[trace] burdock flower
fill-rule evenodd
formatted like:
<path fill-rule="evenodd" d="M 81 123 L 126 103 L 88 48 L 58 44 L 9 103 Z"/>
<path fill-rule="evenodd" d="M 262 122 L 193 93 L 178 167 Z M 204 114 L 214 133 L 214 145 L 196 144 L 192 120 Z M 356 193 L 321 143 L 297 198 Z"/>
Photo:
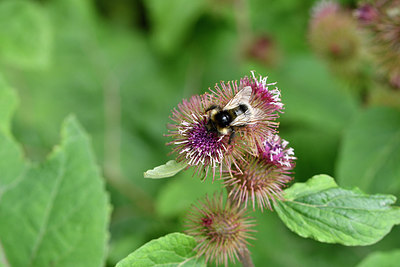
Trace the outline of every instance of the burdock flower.
<path fill-rule="evenodd" d="M 286 167 L 290 169 L 294 168 L 294 160 L 296 159 L 294 156 L 294 148 L 286 148 L 289 142 L 285 140 L 280 138 L 279 135 L 270 135 L 264 142 L 262 147 L 259 149 L 263 159 L 277 166 L 282 166 Z"/>
<path fill-rule="evenodd" d="M 342 9 L 339 4 L 333 1 L 319 1 L 314 7 L 312 11 L 312 16 L 310 21 L 309 34 L 309 41 L 314 51 L 320 56 L 329 61 L 329 63 L 340 63 L 342 67 L 344 63 L 354 63 L 360 55 L 361 49 L 361 36 L 358 30 L 356 21 L 352 18 L 351 14 Z M 350 64 L 348 68 L 353 66 Z"/>
<path fill-rule="evenodd" d="M 283 109 L 283 105 L 280 98 L 280 92 L 275 83 L 267 83 L 267 77 L 260 77 L 257 79 L 253 71 L 251 77 L 243 77 L 239 83 L 237 81 L 229 82 L 221 82 L 215 85 L 214 89 L 210 89 L 211 92 L 210 97 L 210 102 L 219 104 L 219 106 L 224 107 L 234 98 L 236 94 L 244 88 L 250 86 L 252 90 L 251 96 L 248 104 L 252 107 L 252 110 L 250 122 L 241 127 L 236 127 L 236 134 L 241 141 L 245 144 L 244 148 L 250 153 L 254 155 L 258 154 L 257 146 L 270 134 L 275 132 L 279 124 L 276 120 Z M 272 89 L 268 88 L 273 85 Z"/>
<path fill-rule="evenodd" d="M 207 197 L 196 206 L 192 207 L 191 211 L 187 217 L 186 226 L 186 233 L 194 237 L 198 243 L 195 249 L 199 256 L 205 255 L 206 262 L 212 261 L 218 265 L 223 264 L 228 265 L 228 259 L 233 262 L 238 258 L 241 251 L 246 250 L 248 243 L 247 239 L 254 239 L 250 233 L 255 231 L 250 228 L 254 225 L 254 221 L 246 215 L 246 210 L 234 204 L 228 199 L 224 205 L 223 197 L 221 193 L 219 196 L 215 195 L 211 200 Z"/>
<path fill-rule="evenodd" d="M 206 177 L 211 168 L 213 180 L 218 169 L 221 171 L 223 167 L 229 171 L 231 170 L 232 166 L 237 167 L 236 160 L 241 158 L 240 146 L 229 144 L 229 136 L 219 134 L 215 132 L 208 131 L 206 127 L 208 119 L 205 110 L 212 104 L 207 95 L 196 95 L 187 100 L 183 100 L 172 112 L 171 119 L 175 122 L 172 124 L 168 124 L 169 131 L 166 136 L 172 137 L 174 140 L 166 144 L 174 146 L 172 152 L 176 154 L 176 161 L 185 163 L 189 166 L 194 166 L 195 172 L 202 176 Z"/>
<path fill-rule="evenodd" d="M 249 200 L 254 210 L 256 205 L 262 210 L 265 208 L 272 210 L 272 202 L 276 199 L 281 199 L 282 190 L 292 178 L 290 175 L 295 165 L 294 149 L 287 147 L 288 142 L 282 139 L 277 135 L 270 134 L 264 141 L 259 148 L 259 157 L 248 155 L 244 160 L 239 163 L 242 169 L 242 172 L 233 171 L 231 175 L 226 172 L 224 176 L 224 184 L 227 188 L 229 192 L 229 197 L 236 201 L 240 205 L 247 207 Z"/>
<path fill-rule="evenodd" d="M 364 26 L 368 29 L 371 36 L 370 48 L 369 52 L 373 55 L 381 70 L 387 77 L 392 86 L 399 89 L 400 87 L 400 14 L 400 0 L 378 0 L 367 3 L 361 4 L 359 8 L 355 11 L 355 15 L 361 23 Z"/>

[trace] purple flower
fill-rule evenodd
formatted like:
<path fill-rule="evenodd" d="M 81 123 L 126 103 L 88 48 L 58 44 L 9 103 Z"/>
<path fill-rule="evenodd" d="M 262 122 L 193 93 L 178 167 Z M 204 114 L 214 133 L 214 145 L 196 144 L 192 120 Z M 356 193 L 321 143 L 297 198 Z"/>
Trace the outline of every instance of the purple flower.
<path fill-rule="evenodd" d="M 214 179 L 217 172 L 224 173 L 242 173 L 244 159 L 244 155 L 249 154 L 257 157 L 260 153 L 260 148 L 267 139 L 275 133 L 279 123 L 275 121 L 284 108 L 280 98 L 280 92 L 274 83 L 267 83 L 267 77 L 256 77 L 253 71 L 251 77 L 242 77 L 238 86 L 238 81 L 217 84 L 211 93 L 192 97 L 188 100 L 184 100 L 173 110 L 171 118 L 175 123 L 168 125 L 169 131 L 167 135 L 174 140 L 166 144 L 173 146 L 172 152 L 176 155 L 176 161 L 185 163 L 189 166 L 194 166 L 195 172 L 205 177 L 211 171 Z M 243 125 L 237 126 L 228 126 L 223 132 L 220 128 L 214 129 L 215 118 L 211 119 L 212 113 L 208 111 L 210 107 L 216 107 L 221 111 L 246 86 L 248 93 L 245 102 L 246 108 L 249 112 Z M 235 132 L 234 138 L 231 133 Z M 241 106 L 240 102 L 236 105 Z"/>
<path fill-rule="evenodd" d="M 241 146 L 249 153 L 256 155 L 258 154 L 257 146 L 271 133 L 275 132 L 279 125 L 276 121 L 283 109 L 283 105 L 281 102 L 279 89 L 275 85 L 277 83 L 267 83 L 267 77 L 262 77 L 256 78 L 254 72 L 253 72 L 251 77 L 245 77 L 240 80 L 239 85 L 237 81 L 232 82 L 216 84 L 210 95 L 210 102 L 219 104 L 219 106 L 223 107 L 241 90 L 247 86 L 252 87 L 252 94 L 249 103 L 252 108 L 256 111 L 252 118 L 251 122 L 243 127 L 239 127 L 236 129 L 238 142 L 246 145 Z M 268 88 L 271 86 L 275 86 L 273 89 Z"/>
<path fill-rule="evenodd" d="M 199 96 L 195 95 L 188 100 L 183 100 L 172 112 L 171 119 L 176 123 L 172 124 L 168 124 L 169 131 L 166 136 L 172 137 L 174 140 L 166 144 L 173 146 L 172 152 L 176 154 L 176 160 L 179 162 L 184 162 L 190 166 L 194 166 L 197 173 L 205 178 L 210 170 L 211 170 L 214 179 L 217 170 L 222 170 L 223 166 L 226 170 L 230 170 L 232 166 L 236 166 L 236 159 L 240 159 L 242 153 L 239 146 L 234 146 L 234 144 L 228 144 L 229 137 L 224 135 L 220 136 L 216 133 L 208 131 L 206 127 L 208 118 L 205 110 L 211 103 L 208 95 L 203 95 Z"/>
<path fill-rule="evenodd" d="M 264 142 L 262 148 L 260 149 L 260 153 L 264 159 L 272 164 L 279 166 L 284 166 L 289 168 L 293 168 L 295 158 L 294 155 L 294 148 L 286 148 L 289 142 L 281 138 L 277 135 L 270 135 Z"/>
<path fill-rule="evenodd" d="M 263 78 L 260 74 L 257 80 L 255 72 L 251 70 L 252 76 L 250 78 L 246 76 L 240 80 L 240 87 L 251 86 L 253 90 L 254 96 L 252 100 L 253 107 L 257 107 L 264 111 L 266 114 L 270 114 L 275 113 L 278 111 L 282 112 L 283 108 L 283 104 L 281 101 L 281 94 L 279 89 L 275 86 L 278 82 L 267 83 L 268 76 L 264 77 Z M 273 86 L 273 89 L 269 89 L 270 86 Z"/>
<path fill-rule="evenodd" d="M 254 225 L 254 221 L 246 215 L 246 210 L 235 205 L 228 199 L 224 206 L 223 195 L 215 195 L 211 200 L 207 197 L 196 206 L 193 206 L 186 220 L 186 233 L 194 237 L 198 243 L 195 249 L 199 256 L 205 255 L 206 262 L 213 261 L 216 265 L 225 264 L 227 267 L 228 259 L 234 263 L 241 250 L 245 250 L 248 243 L 247 239 L 254 239 L 250 233 L 255 231 L 251 229 Z"/>

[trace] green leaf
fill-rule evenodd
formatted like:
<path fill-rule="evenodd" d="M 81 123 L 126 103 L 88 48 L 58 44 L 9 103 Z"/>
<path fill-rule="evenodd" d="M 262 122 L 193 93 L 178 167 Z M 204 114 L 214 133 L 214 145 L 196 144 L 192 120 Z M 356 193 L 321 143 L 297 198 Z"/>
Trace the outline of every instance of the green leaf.
<path fill-rule="evenodd" d="M 399 207 L 390 207 L 396 200 L 395 196 L 378 194 L 376 195 L 368 195 L 362 192 L 358 189 L 348 190 L 338 187 L 332 177 L 325 175 L 317 175 L 308 180 L 306 183 L 297 183 L 285 190 L 285 201 L 279 201 L 274 204 L 279 216 L 289 229 L 301 236 L 307 238 L 312 238 L 320 242 L 333 243 L 337 243 L 349 246 L 361 246 L 373 244 L 377 242 L 390 232 L 393 225 L 400 223 L 400 211 Z"/>
<path fill-rule="evenodd" d="M 400 193 L 400 112 L 394 109 L 379 107 L 374 107 L 366 110 L 358 115 L 348 129 L 346 133 L 340 150 L 337 170 L 338 180 L 343 186 L 357 186 L 361 189 L 369 193 L 379 192 L 396 194 Z"/>
<path fill-rule="evenodd" d="M 135 266 L 145 267 L 150 266 L 167 266 L 171 267 L 176 266 L 206 266 L 203 258 L 197 258 L 196 254 L 193 250 L 197 244 L 193 237 L 180 233 L 172 233 L 163 237 L 150 241 L 129 255 L 118 263 L 116 267 Z"/>
<path fill-rule="evenodd" d="M 0 134 L 0 207 L 0 233 L 1 255 L 0 259 L 6 266 L 99 266 L 104 264 L 108 234 L 107 230 L 110 211 L 107 194 L 104 189 L 104 182 L 95 161 L 88 137 L 75 118 L 70 117 L 64 121 L 62 129 L 62 144 L 57 146 L 45 162 L 39 165 L 35 165 L 23 159 L 20 147 L 1 129 Z M 7 96 L 10 102 L 14 101 L 11 93 L 7 93 L 7 87 L 0 86 L 0 95 Z M 7 112 L 12 112 L 13 106 L 9 104 Z"/>
<path fill-rule="evenodd" d="M 23 154 L 21 148 L 16 144 L 11 135 L 10 129 L 11 117 L 17 105 L 17 98 L 13 90 L 9 88 L 1 78 L 0 80 L 0 174 L 0 207 L 2 203 L 2 196 L 7 187 L 11 187 L 15 182 L 16 178 L 21 176 L 24 172 L 27 164 L 23 158 Z M 0 240 L 1 242 L 1 235 Z"/>
<path fill-rule="evenodd" d="M 28 68 L 32 68 L 45 67 L 49 63 L 52 40 L 52 36 L 50 26 L 46 12 L 42 6 L 36 3 L 29 1 L 19 1 L 9 0 L 0 2 L 0 23 L 3 27 L 0 27 L 0 60 L 4 61 L 19 67 Z"/>
<path fill-rule="evenodd" d="M 0 76 L 0 88 L 0 131 L 1 131 L 11 137 L 10 126 L 11 117 L 15 110 L 18 102 L 17 97 L 14 91 L 8 88 L 8 86 L 4 81 L 2 76 Z"/>
<path fill-rule="evenodd" d="M 171 160 L 166 163 L 166 164 L 158 166 L 153 169 L 149 170 L 144 173 L 144 177 L 147 178 L 159 179 L 160 178 L 165 178 L 173 176 L 182 170 L 187 167 L 187 164 L 183 162 L 176 162 L 175 160 Z"/>
<path fill-rule="evenodd" d="M 395 267 L 399 266 L 400 258 L 400 249 L 399 249 L 387 252 L 376 252 L 372 253 L 364 259 L 361 263 L 356 266 L 358 267 L 377 267 L 375 266 L 384 267 Z"/>

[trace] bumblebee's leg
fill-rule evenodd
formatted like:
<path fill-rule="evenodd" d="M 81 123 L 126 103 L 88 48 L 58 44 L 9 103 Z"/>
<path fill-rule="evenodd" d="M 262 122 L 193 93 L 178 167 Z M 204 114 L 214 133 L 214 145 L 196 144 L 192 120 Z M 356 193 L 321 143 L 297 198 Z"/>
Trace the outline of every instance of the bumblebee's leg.
<path fill-rule="evenodd" d="M 234 128 L 232 128 L 231 131 L 228 142 L 229 145 L 233 139 L 234 138 L 236 133 Z"/>
<path fill-rule="evenodd" d="M 218 105 L 214 105 L 216 104 L 210 106 L 204 111 L 207 112 L 214 109 L 218 107 Z"/>

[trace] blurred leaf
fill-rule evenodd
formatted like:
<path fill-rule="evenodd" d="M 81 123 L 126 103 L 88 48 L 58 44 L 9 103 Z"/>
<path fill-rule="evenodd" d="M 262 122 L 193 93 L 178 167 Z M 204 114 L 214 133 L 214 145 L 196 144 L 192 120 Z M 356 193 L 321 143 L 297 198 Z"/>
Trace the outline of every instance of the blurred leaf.
<path fill-rule="evenodd" d="M 399 266 L 400 260 L 400 249 L 395 250 L 386 252 L 374 252 L 367 256 L 362 262 L 357 265 L 357 267 L 377 267 L 375 266 L 384 267 L 395 267 Z"/>
<path fill-rule="evenodd" d="M 352 117 L 358 109 L 358 105 L 354 97 L 339 84 L 322 63 L 313 58 L 302 56 L 290 61 L 279 73 L 277 86 L 282 91 L 282 101 L 285 105 L 285 113 L 282 117 L 282 125 L 291 123 L 296 125 L 303 124 L 309 124 L 331 131 L 340 132 L 349 122 Z M 272 75 L 268 82 L 274 82 L 276 75 Z"/>
<path fill-rule="evenodd" d="M 193 250 L 197 244 L 194 238 L 184 234 L 178 233 L 173 233 L 157 239 L 150 241 L 118 263 L 116 267 L 131 266 L 138 266 L 142 267 L 151 266 L 188 266 L 206 266 L 203 258 L 197 258 L 196 254 Z"/>
<path fill-rule="evenodd" d="M 338 181 L 345 186 L 358 186 L 363 190 L 370 193 L 380 192 L 398 194 L 400 189 L 400 112 L 389 108 L 377 107 L 368 109 L 360 113 L 354 120 L 347 130 L 340 151 L 337 168 Z"/>
<path fill-rule="evenodd" d="M 16 137 L 23 145 L 29 156 L 36 161 L 42 160 L 57 140 L 58 130 L 63 118 L 73 111 L 93 139 L 93 146 L 100 164 L 104 162 L 106 166 L 134 182 L 137 187 L 153 195 L 162 184 L 149 182 L 143 179 L 143 171 L 164 160 L 167 153 L 162 137 L 170 108 L 179 101 L 181 94 L 181 82 L 176 82 L 176 77 L 170 78 L 160 66 L 160 62 L 151 50 L 146 36 L 132 29 L 122 29 L 106 23 L 97 15 L 92 1 L 66 0 L 45 2 L 54 31 L 54 56 L 52 62 L 54 67 L 38 71 L 17 71 L 7 68 L 3 69 L 10 83 L 18 88 L 21 98 L 21 108 L 17 111 L 14 129 Z"/>
<path fill-rule="evenodd" d="M 144 175 L 145 178 L 151 178 L 155 179 L 171 177 L 175 175 L 185 168 L 188 165 L 184 162 L 176 162 L 175 160 L 171 160 L 166 163 L 167 164 L 161 165 L 145 172 Z"/>
<path fill-rule="evenodd" d="M 31 69 L 45 67 L 48 65 L 51 53 L 52 39 L 51 29 L 46 10 L 38 4 L 30 1 L 20 1 L 8 0 L 0 2 L 0 32 L 0 60 L 1 60 L 19 67 Z"/>
<path fill-rule="evenodd" d="M 12 186 L 15 181 L 16 177 L 20 177 L 22 175 L 27 164 L 24 160 L 22 150 L 14 141 L 10 130 L 11 118 L 16 108 L 18 100 L 14 91 L 8 87 L 2 78 L 0 78 L 0 168 L 1 172 L 0 181 L 0 204 L 1 206 L 2 195 L 6 188 Z"/>
<path fill-rule="evenodd" d="M 204 11 L 206 0 L 193 0 L 189 1 L 185 0 L 149 0 L 144 2 L 147 6 L 152 24 L 153 38 L 154 43 L 158 49 L 160 51 L 165 54 L 169 54 L 178 50 L 186 36 L 193 25 Z"/>
<path fill-rule="evenodd" d="M 274 205 L 280 217 L 287 227 L 302 237 L 311 238 L 321 242 L 332 243 L 338 243 L 349 246 L 363 246 L 372 244 L 377 242 L 390 232 L 393 225 L 400 223 L 400 207 L 390 207 L 396 200 L 395 196 L 387 195 L 367 195 L 357 189 L 347 190 L 338 187 L 333 178 L 326 175 L 317 175 L 308 180 L 306 183 L 297 183 L 285 190 L 285 200 L 277 202 Z"/>
<path fill-rule="evenodd" d="M 46 162 L 37 166 L 21 160 L 21 152 L 16 143 L 0 131 L 0 162 L 5 164 L 0 164 L 0 225 L 0 238 L 4 255 L 2 260 L 12 266 L 74 266 L 78 265 L 91 266 L 98 266 L 104 263 L 106 252 L 108 218 L 110 210 L 107 194 L 104 189 L 104 184 L 95 161 L 87 136 L 74 118 L 70 117 L 64 123 L 62 129 L 62 144 L 55 149 Z M 1 85 L 0 95 L 8 97 L 10 103 L 15 103 L 15 96 L 3 92 L 9 90 Z M 6 113 L 11 112 L 13 108 L 10 104 Z"/>
<path fill-rule="evenodd" d="M 212 177 L 209 177 L 202 182 L 198 177 L 194 177 L 192 170 L 188 170 L 179 174 L 179 176 L 173 179 L 169 180 L 168 184 L 164 185 L 158 195 L 156 206 L 157 213 L 163 216 L 179 216 L 190 208 L 190 206 L 196 202 L 200 198 L 207 194 L 210 195 L 217 190 L 222 188 L 220 181 L 212 181 Z"/>
<path fill-rule="evenodd" d="M 0 131 L 1 131 L 11 137 L 10 126 L 11 122 L 11 118 L 16 108 L 18 100 L 16 95 L 14 91 L 9 88 L 8 87 L 8 86 L 4 81 L 2 76 L 0 76 L 0 127 Z"/>
<path fill-rule="evenodd" d="M 104 133 L 102 117 L 104 113 L 101 104 L 104 99 L 101 93 L 101 85 L 102 81 L 91 63 L 92 55 L 95 51 L 88 42 L 93 35 L 87 21 L 81 17 L 90 15 L 89 1 L 70 0 L 66 1 L 48 1 L 44 4 L 52 27 L 57 30 L 53 31 L 53 53 L 50 67 L 43 69 L 26 69 L 22 71 L 6 67 L 2 69 L 10 84 L 17 89 L 21 100 L 21 105 L 16 114 L 14 129 L 16 138 L 21 140 L 29 156 L 36 160 L 41 160 L 47 155 L 53 144 L 57 142 L 60 124 L 67 115 L 74 112 L 94 140 L 94 147 L 100 160 L 102 155 L 99 151 L 96 139 Z"/>

